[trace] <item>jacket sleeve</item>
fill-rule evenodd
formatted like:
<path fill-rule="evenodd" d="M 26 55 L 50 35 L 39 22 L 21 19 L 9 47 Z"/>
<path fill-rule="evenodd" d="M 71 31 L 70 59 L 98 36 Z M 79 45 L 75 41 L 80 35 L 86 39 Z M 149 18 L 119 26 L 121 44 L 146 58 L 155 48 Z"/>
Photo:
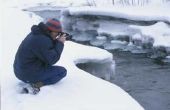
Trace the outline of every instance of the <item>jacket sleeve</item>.
<path fill-rule="evenodd" d="M 51 65 L 55 64 L 60 58 L 62 52 L 64 47 L 64 44 L 62 42 L 56 41 L 54 42 L 56 42 L 54 46 L 51 41 L 47 40 L 46 41 L 44 40 L 43 39 L 41 43 L 41 40 L 38 44 L 37 48 L 32 50 L 34 50 L 34 52 L 39 59 L 45 63 Z"/>

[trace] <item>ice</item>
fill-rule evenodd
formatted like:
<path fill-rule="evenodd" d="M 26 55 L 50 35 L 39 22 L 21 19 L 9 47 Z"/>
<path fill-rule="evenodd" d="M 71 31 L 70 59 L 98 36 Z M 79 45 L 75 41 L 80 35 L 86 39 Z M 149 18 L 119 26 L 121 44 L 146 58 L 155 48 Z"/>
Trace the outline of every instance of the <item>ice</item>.
<path fill-rule="evenodd" d="M 98 46 L 108 50 L 120 49 L 124 51 L 130 51 L 133 53 L 145 53 L 152 54 L 151 57 L 154 56 L 160 57 L 154 53 L 159 53 L 158 50 L 159 46 L 168 47 L 170 47 L 170 34 L 169 17 L 168 13 L 163 11 L 168 8 L 166 7 L 152 7 L 151 11 L 150 8 L 148 7 L 142 8 L 126 7 L 126 9 L 121 7 L 115 7 L 103 9 L 104 8 L 98 9 L 100 8 L 89 7 L 85 9 L 77 8 L 73 7 L 75 8 L 71 8 L 65 9 L 68 11 L 70 19 L 75 22 L 71 26 L 73 33 L 76 29 L 77 30 L 84 32 L 87 30 L 96 30 L 97 32 L 95 36 L 93 33 L 93 37 L 89 37 L 92 38 L 85 41 L 89 41 L 91 45 Z M 97 34 L 101 36 L 105 36 L 107 40 L 101 40 L 97 39 Z M 83 39 L 88 39 L 84 36 L 81 38 L 79 34 L 78 40 Z M 169 56 L 169 52 L 167 48 L 165 54 Z M 156 14 L 159 12 L 164 12 L 160 15 Z M 133 9 L 134 9 L 133 14 L 129 11 Z M 154 12 L 155 10 L 159 11 L 155 14 Z M 165 56 L 164 55 L 162 54 L 164 58 Z M 89 34 L 88 37 L 90 36 Z M 157 49 L 152 49 L 155 48 Z"/>
<path fill-rule="evenodd" d="M 107 40 L 106 42 L 107 39 L 106 36 L 96 36 L 96 38 L 90 41 L 90 45 L 91 44 L 95 46 L 103 46 L 105 42 L 106 44 Z"/>
<path fill-rule="evenodd" d="M 104 48 L 108 50 L 121 49 L 123 50 L 128 43 L 128 42 L 125 41 L 113 40 L 109 43 L 104 44 Z"/>
<path fill-rule="evenodd" d="M 131 33 L 131 31 L 129 31 L 129 26 L 128 28 L 129 25 L 125 23 L 123 23 L 120 21 L 114 21 L 114 19 L 112 20 L 113 19 L 107 20 L 108 19 L 104 20 L 98 20 L 99 26 L 98 32 L 101 33 L 108 33 L 112 35 L 112 37 L 113 37 L 120 35 L 124 36 L 122 35 L 126 36 L 124 35 L 130 35 Z"/>
<path fill-rule="evenodd" d="M 150 39 L 148 38 L 153 38 L 154 40 L 154 46 L 165 46 L 169 47 L 170 45 L 170 29 L 169 25 L 164 23 L 165 22 L 159 22 L 155 24 L 150 26 L 130 26 L 133 28 L 138 29 L 140 30 L 143 37 L 141 38 L 144 39 L 145 41 L 149 41 Z M 148 37 L 145 37 L 146 36 Z"/>
<path fill-rule="evenodd" d="M 166 63 L 170 64 L 170 56 L 168 56 L 162 61 L 165 63 Z"/>
<path fill-rule="evenodd" d="M 93 22 L 90 21 L 92 20 L 88 21 L 90 20 L 86 20 L 81 18 L 77 19 L 75 17 L 76 21 L 77 22 L 73 23 L 72 29 L 73 27 L 73 30 L 83 31 L 90 30 L 96 30 L 96 27 L 94 25 L 96 24 Z"/>
<path fill-rule="evenodd" d="M 73 39 L 77 41 L 89 41 L 93 39 L 98 35 L 97 32 L 98 31 L 93 30 L 95 31 L 91 30 L 92 31 L 88 30 L 90 31 L 86 30 L 88 31 L 74 31 L 73 35 Z"/>
<path fill-rule="evenodd" d="M 132 37 L 132 39 L 137 40 L 142 40 L 142 38 L 141 34 L 137 33 L 138 34 L 134 34 Z"/>
<path fill-rule="evenodd" d="M 142 35 L 138 33 L 137 33 L 133 35 L 131 39 L 132 42 L 135 46 L 139 46 L 143 48 L 144 49 L 149 49 L 153 48 L 154 39 L 150 37 Z"/>
<path fill-rule="evenodd" d="M 91 61 L 89 62 L 78 64 L 77 65 L 78 67 L 92 74 L 97 77 L 99 77 L 108 81 L 109 81 L 114 78 L 115 72 L 115 63 L 114 61 L 110 62 L 100 62 L 102 61 L 96 62 Z"/>
<path fill-rule="evenodd" d="M 169 59 L 170 57 L 170 56 L 165 57 Z"/>

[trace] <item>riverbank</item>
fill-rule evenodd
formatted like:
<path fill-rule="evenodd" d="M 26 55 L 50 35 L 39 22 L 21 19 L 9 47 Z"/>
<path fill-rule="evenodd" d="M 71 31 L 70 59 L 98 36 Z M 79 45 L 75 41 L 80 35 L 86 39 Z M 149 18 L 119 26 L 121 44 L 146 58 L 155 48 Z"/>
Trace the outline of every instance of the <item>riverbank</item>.
<path fill-rule="evenodd" d="M 117 85 L 126 91 L 142 105 L 145 109 L 146 110 L 169 110 L 170 108 L 170 88 L 169 84 L 170 78 L 170 70 L 169 65 L 159 65 L 154 63 L 152 59 L 146 57 L 146 55 L 142 54 L 133 54 L 129 52 L 115 51 L 114 50 L 113 54 L 116 65 L 115 70 L 116 68 L 116 73 L 113 79 L 108 81 Z M 96 71 L 92 68 L 91 67 L 91 72 L 87 64 L 79 64 L 78 67 L 90 73 L 92 73 L 92 71 Z M 96 73 L 95 76 L 102 78 L 102 76 L 101 75 Z M 89 69 L 87 71 L 86 67 L 87 68 Z"/>

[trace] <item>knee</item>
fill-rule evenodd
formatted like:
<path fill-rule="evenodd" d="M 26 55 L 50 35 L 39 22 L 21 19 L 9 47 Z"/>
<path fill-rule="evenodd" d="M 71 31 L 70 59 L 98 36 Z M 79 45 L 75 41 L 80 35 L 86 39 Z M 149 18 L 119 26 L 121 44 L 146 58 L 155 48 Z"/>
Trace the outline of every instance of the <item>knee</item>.
<path fill-rule="evenodd" d="M 67 75 L 67 71 L 66 68 L 65 68 L 61 66 L 57 66 L 56 70 L 55 68 L 56 72 L 55 70 L 55 75 L 60 76 L 62 78 L 66 76 Z"/>
<path fill-rule="evenodd" d="M 52 76 L 54 77 L 49 80 L 51 81 L 50 84 L 53 84 L 59 81 L 65 77 L 66 77 L 67 73 L 67 70 L 63 67 L 61 67 L 61 69 L 60 73 L 54 76 Z"/>
<path fill-rule="evenodd" d="M 62 69 L 62 75 L 64 78 L 67 74 L 67 72 L 66 68 L 62 67 L 63 71 Z"/>
<path fill-rule="evenodd" d="M 63 77 L 67 75 L 67 71 L 66 68 L 65 68 L 61 66 L 54 66 L 53 68 L 54 72 L 53 70 L 54 75 L 56 75 L 63 76 Z"/>

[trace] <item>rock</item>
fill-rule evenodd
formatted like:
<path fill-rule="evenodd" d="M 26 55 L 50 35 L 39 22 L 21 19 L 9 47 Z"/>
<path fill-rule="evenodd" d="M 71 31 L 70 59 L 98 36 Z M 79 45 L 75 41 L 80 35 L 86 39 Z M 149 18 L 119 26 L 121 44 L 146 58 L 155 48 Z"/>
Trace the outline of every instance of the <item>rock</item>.
<path fill-rule="evenodd" d="M 153 47 L 154 39 L 148 36 L 140 35 L 142 34 L 136 33 L 138 34 L 134 34 L 132 37 L 132 42 L 134 45 L 142 47 L 144 49 L 152 49 Z"/>
<path fill-rule="evenodd" d="M 142 46 L 143 49 L 152 49 L 153 47 L 153 43 L 149 43 L 151 42 L 147 43 L 143 43 Z"/>
<path fill-rule="evenodd" d="M 114 37 L 116 38 L 114 39 L 122 41 L 130 42 L 130 37 L 127 35 L 119 35 Z"/>
<path fill-rule="evenodd" d="M 168 56 L 168 54 L 165 47 L 161 46 L 157 47 L 154 47 L 153 49 L 150 57 L 155 60 L 154 61 L 154 62 L 160 65 L 164 65 L 169 61 L 166 57 Z"/>
<path fill-rule="evenodd" d="M 106 36 L 108 38 L 113 38 L 112 34 L 104 32 L 98 34 L 101 36 Z"/>
<path fill-rule="evenodd" d="M 90 35 L 95 36 L 95 37 L 99 35 L 98 34 L 97 30 L 87 30 L 84 32 Z"/>
<path fill-rule="evenodd" d="M 137 33 L 138 34 L 134 34 L 131 38 L 131 41 L 134 45 L 138 46 L 142 46 L 142 38 L 141 34 Z"/>
<path fill-rule="evenodd" d="M 170 56 L 167 56 L 164 60 L 163 58 L 163 62 L 166 64 L 170 64 Z"/>
<path fill-rule="evenodd" d="M 167 55 L 168 57 L 168 54 L 165 47 L 161 46 L 157 47 L 155 47 L 153 48 L 151 58 L 156 59 L 164 59 Z"/>

